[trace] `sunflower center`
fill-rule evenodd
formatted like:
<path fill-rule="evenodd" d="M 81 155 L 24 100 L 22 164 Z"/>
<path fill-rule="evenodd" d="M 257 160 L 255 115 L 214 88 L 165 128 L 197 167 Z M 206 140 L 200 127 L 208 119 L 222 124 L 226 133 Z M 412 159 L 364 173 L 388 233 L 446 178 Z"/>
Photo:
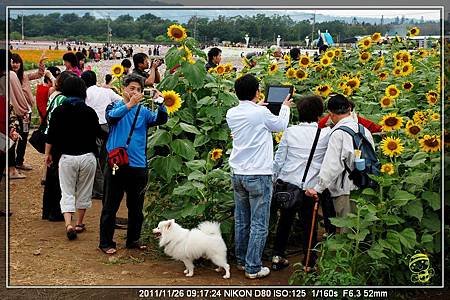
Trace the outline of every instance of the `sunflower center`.
<path fill-rule="evenodd" d="M 396 89 L 391 88 L 389 91 L 389 95 L 393 96 L 397 95 L 397 93 Z"/>
<path fill-rule="evenodd" d="M 394 141 L 390 141 L 387 145 L 387 148 L 392 151 L 396 150 L 398 148 L 398 144 Z"/>
<path fill-rule="evenodd" d="M 409 70 L 409 66 L 407 65 L 406 64 L 403 68 L 403 72 L 408 72 Z"/>
<path fill-rule="evenodd" d="M 364 60 L 368 59 L 368 54 L 367 53 L 363 53 L 361 56 L 362 59 Z"/>
<path fill-rule="evenodd" d="M 420 128 L 417 126 L 412 126 L 409 128 L 409 132 L 414 135 L 418 134 L 420 132 Z"/>
<path fill-rule="evenodd" d="M 391 103 L 391 102 L 390 98 L 385 97 L 382 101 L 383 105 L 390 105 Z"/>
<path fill-rule="evenodd" d="M 432 96 L 429 98 L 429 100 L 431 103 L 435 103 L 436 102 L 436 98 Z"/>
<path fill-rule="evenodd" d="M 357 84 L 355 80 L 352 80 L 348 81 L 347 85 L 351 87 L 352 88 L 354 88 Z"/>
<path fill-rule="evenodd" d="M 301 60 L 301 64 L 304 65 L 305 65 L 309 64 L 309 60 L 306 58 L 302 58 Z"/>
<path fill-rule="evenodd" d="M 386 119 L 385 122 L 386 125 L 392 127 L 397 125 L 398 123 L 398 119 L 395 117 L 390 117 Z"/>
<path fill-rule="evenodd" d="M 323 64 L 328 64 L 329 60 L 328 62 L 328 59 L 324 59 L 323 62 Z"/>
<path fill-rule="evenodd" d="M 411 83 L 405 83 L 404 86 L 405 89 L 410 89 L 411 87 Z"/>
<path fill-rule="evenodd" d="M 171 34 L 172 32 L 172 35 L 173 37 L 178 39 L 183 37 L 183 31 L 178 28 L 173 28 Z"/>
<path fill-rule="evenodd" d="M 165 97 L 165 101 L 164 99 L 166 105 L 168 106 L 172 106 L 175 102 L 175 99 L 172 97 L 167 97 L 166 99 Z"/>
<path fill-rule="evenodd" d="M 322 86 L 321 88 L 320 86 L 318 90 L 321 92 L 324 92 L 328 90 L 328 87 L 326 86 Z"/>
<path fill-rule="evenodd" d="M 424 144 L 428 146 L 429 147 L 437 147 L 439 144 L 438 140 L 435 138 L 430 138 L 432 139 L 428 139 L 424 141 Z"/>
<path fill-rule="evenodd" d="M 367 46 L 371 45 L 370 44 L 370 41 L 366 40 L 365 42 L 364 40 L 364 45 Z"/>

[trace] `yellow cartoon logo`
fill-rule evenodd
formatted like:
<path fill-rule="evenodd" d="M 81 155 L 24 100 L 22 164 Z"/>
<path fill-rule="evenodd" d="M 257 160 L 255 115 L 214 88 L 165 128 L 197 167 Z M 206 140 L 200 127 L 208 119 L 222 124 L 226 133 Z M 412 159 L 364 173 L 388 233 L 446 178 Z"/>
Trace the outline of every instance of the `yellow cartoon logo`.
<path fill-rule="evenodd" d="M 430 278 L 434 276 L 434 269 L 430 268 L 431 264 L 429 258 L 426 254 L 416 251 L 416 254 L 410 257 L 409 262 L 409 268 L 412 273 L 411 278 L 411 282 L 416 283 L 423 284 L 429 282 Z"/>

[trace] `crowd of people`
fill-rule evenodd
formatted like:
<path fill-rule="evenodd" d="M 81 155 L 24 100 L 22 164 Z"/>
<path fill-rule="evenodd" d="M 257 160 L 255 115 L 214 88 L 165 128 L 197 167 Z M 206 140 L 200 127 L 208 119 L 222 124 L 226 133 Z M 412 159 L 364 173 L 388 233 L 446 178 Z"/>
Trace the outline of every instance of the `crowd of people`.
<path fill-rule="evenodd" d="M 161 99 L 162 94 L 153 87 L 162 80 L 158 69 L 164 62 L 159 59 L 151 59 L 145 52 L 131 55 L 133 63 L 127 58 L 121 60 L 124 72 L 122 96 L 111 87 L 112 76 L 108 74 L 103 85 L 99 85 L 96 73 L 83 67 L 87 56 L 91 59 L 91 48 L 87 54 L 68 52 L 63 56 L 65 71 L 55 67 L 44 68 L 46 57 L 41 58 L 38 71 L 24 74 L 21 56 L 9 53 L 9 67 L 3 66 L 2 76 L 9 70 L 10 100 L 10 126 L 7 137 L 13 142 L 8 150 L 9 159 L 8 172 L 10 179 L 22 179 L 26 177 L 22 172 L 33 169 L 24 161 L 32 109 L 35 102 L 29 81 L 44 77 L 49 92 L 44 105 L 37 103 L 45 133 L 45 170 L 42 180 L 44 186 L 42 219 L 50 221 L 64 221 L 67 239 L 73 240 L 88 227 L 84 222 L 84 217 L 94 198 L 103 200 L 100 221 L 99 249 L 109 255 L 116 253 L 117 249 L 113 234 L 117 226 L 116 215 L 125 192 L 128 211 L 126 248 L 146 249 L 140 240 L 143 217 L 143 207 L 147 178 L 147 129 L 168 122 L 168 113 L 162 101 L 155 101 L 159 104 L 155 112 L 141 104 L 144 87 L 154 88 L 154 99 Z M 314 204 L 320 200 L 324 215 L 327 234 L 346 232 L 345 228 L 336 229 L 327 218 L 334 216 L 344 217 L 354 210 L 349 193 L 357 187 L 346 174 L 354 169 L 355 159 L 352 136 L 338 128 L 345 127 L 357 132 L 359 123 L 365 125 L 363 133 L 373 146 L 372 132 L 380 131 L 380 127 L 354 113 L 354 104 L 341 94 L 332 95 L 327 104 L 328 115 L 322 118 L 325 109 L 321 96 L 305 96 L 297 102 L 299 124 L 288 127 L 291 108 L 295 102 L 287 96 L 276 116 L 260 100 L 259 82 L 253 75 L 247 74 L 237 79 L 234 86 L 240 104 L 227 111 L 226 119 L 234 142 L 229 161 L 235 200 L 235 251 L 238 269 L 243 270 L 248 278 L 261 278 L 269 275 L 270 269 L 262 265 L 262 255 L 267 239 L 274 183 L 280 181 L 299 187 L 303 192 L 299 206 L 294 209 L 280 209 L 271 269 L 278 270 L 290 265 L 285 253 L 292 225 L 298 212 L 304 233 L 312 232 L 311 239 L 305 233 L 302 241 L 305 258 L 303 263 L 309 270 L 314 268 L 317 256 L 309 249 L 317 243 L 317 226 L 312 227 Z M 208 53 L 207 70 L 220 65 L 222 51 L 214 46 Z M 273 61 L 281 61 L 283 56 L 281 48 L 272 45 L 269 52 Z M 274 155 L 272 132 L 285 131 L 277 150 Z M 298 59 L 300 52 L 296 47 L 290 50 L 291 59 Z M 246 57 L 252 67 L 257 63 L 253 58 L 257 53 L 249 53 Z"/>

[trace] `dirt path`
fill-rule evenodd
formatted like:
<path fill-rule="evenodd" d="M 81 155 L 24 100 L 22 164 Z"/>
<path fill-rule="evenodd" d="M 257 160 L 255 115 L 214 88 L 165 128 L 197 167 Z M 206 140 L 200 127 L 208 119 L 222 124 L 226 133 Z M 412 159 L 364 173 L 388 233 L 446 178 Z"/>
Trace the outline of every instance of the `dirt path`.
<path fill-rule="evenodd" d="M 293 269 L 289 269 L 273 273 L 269 277 L 262 280 L 249 280 L 245 278 L 243 272 L 237 270 L 233 264 L 231 271 L 231 279 L 225 280 L 215 272 L 212 265 L 201 266 L 196 268 L 194 277 L 188 278 L 183 275 L 184 265 L 180 262 L 174 261 L 165 256 L 160 256 L 157 249 L 151 247 L 146 253 L 124 249 L 124 230 L 116 230 L 115 238 L 118 243 L 119 251 L 114 257 L 109 257 L 97 250 L 99 232 L 99 218 L 101 210 L 101 201 L 93 199 L 93 207 L 87 211 L 85 222 L 88 230 L 80 235 L 76 241 L 68 241 L 65 235 L 65 230 L 63 222 L 50 222 L 41 220 L 42 197 L 43 189 L 40 185 L 40 180 L 43 168 L 43 156 L 28 145 L 26 153 L 26 162 L 32 165 L 34 169 L 26 173 L 27 179 L 10 181 L 10 196 L 9 205 L 13 215 L 9 220 L 9 284 L 13 286 L 46 285 L 136 285 L 142 286 L 153 285 L 197 285 L 201 286 L 210 285 L 286 285 Z M 126 208 L 123 200 L 118 216 L 126 218 Z"/>

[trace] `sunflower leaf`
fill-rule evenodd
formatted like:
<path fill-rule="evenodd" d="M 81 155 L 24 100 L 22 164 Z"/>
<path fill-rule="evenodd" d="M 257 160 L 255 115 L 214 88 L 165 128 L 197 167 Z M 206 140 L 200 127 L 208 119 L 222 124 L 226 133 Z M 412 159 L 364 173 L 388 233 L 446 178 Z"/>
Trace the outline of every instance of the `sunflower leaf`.
<path fill-rule="evenodd" d="M 192 142 L 186 139 L 178 139 L 173 141 L 170 145 L 173 151 L 178 155 L 179 155 L 187 160 L 193 160 L 194 158 L 197 154 L 194 147 Z"/>

